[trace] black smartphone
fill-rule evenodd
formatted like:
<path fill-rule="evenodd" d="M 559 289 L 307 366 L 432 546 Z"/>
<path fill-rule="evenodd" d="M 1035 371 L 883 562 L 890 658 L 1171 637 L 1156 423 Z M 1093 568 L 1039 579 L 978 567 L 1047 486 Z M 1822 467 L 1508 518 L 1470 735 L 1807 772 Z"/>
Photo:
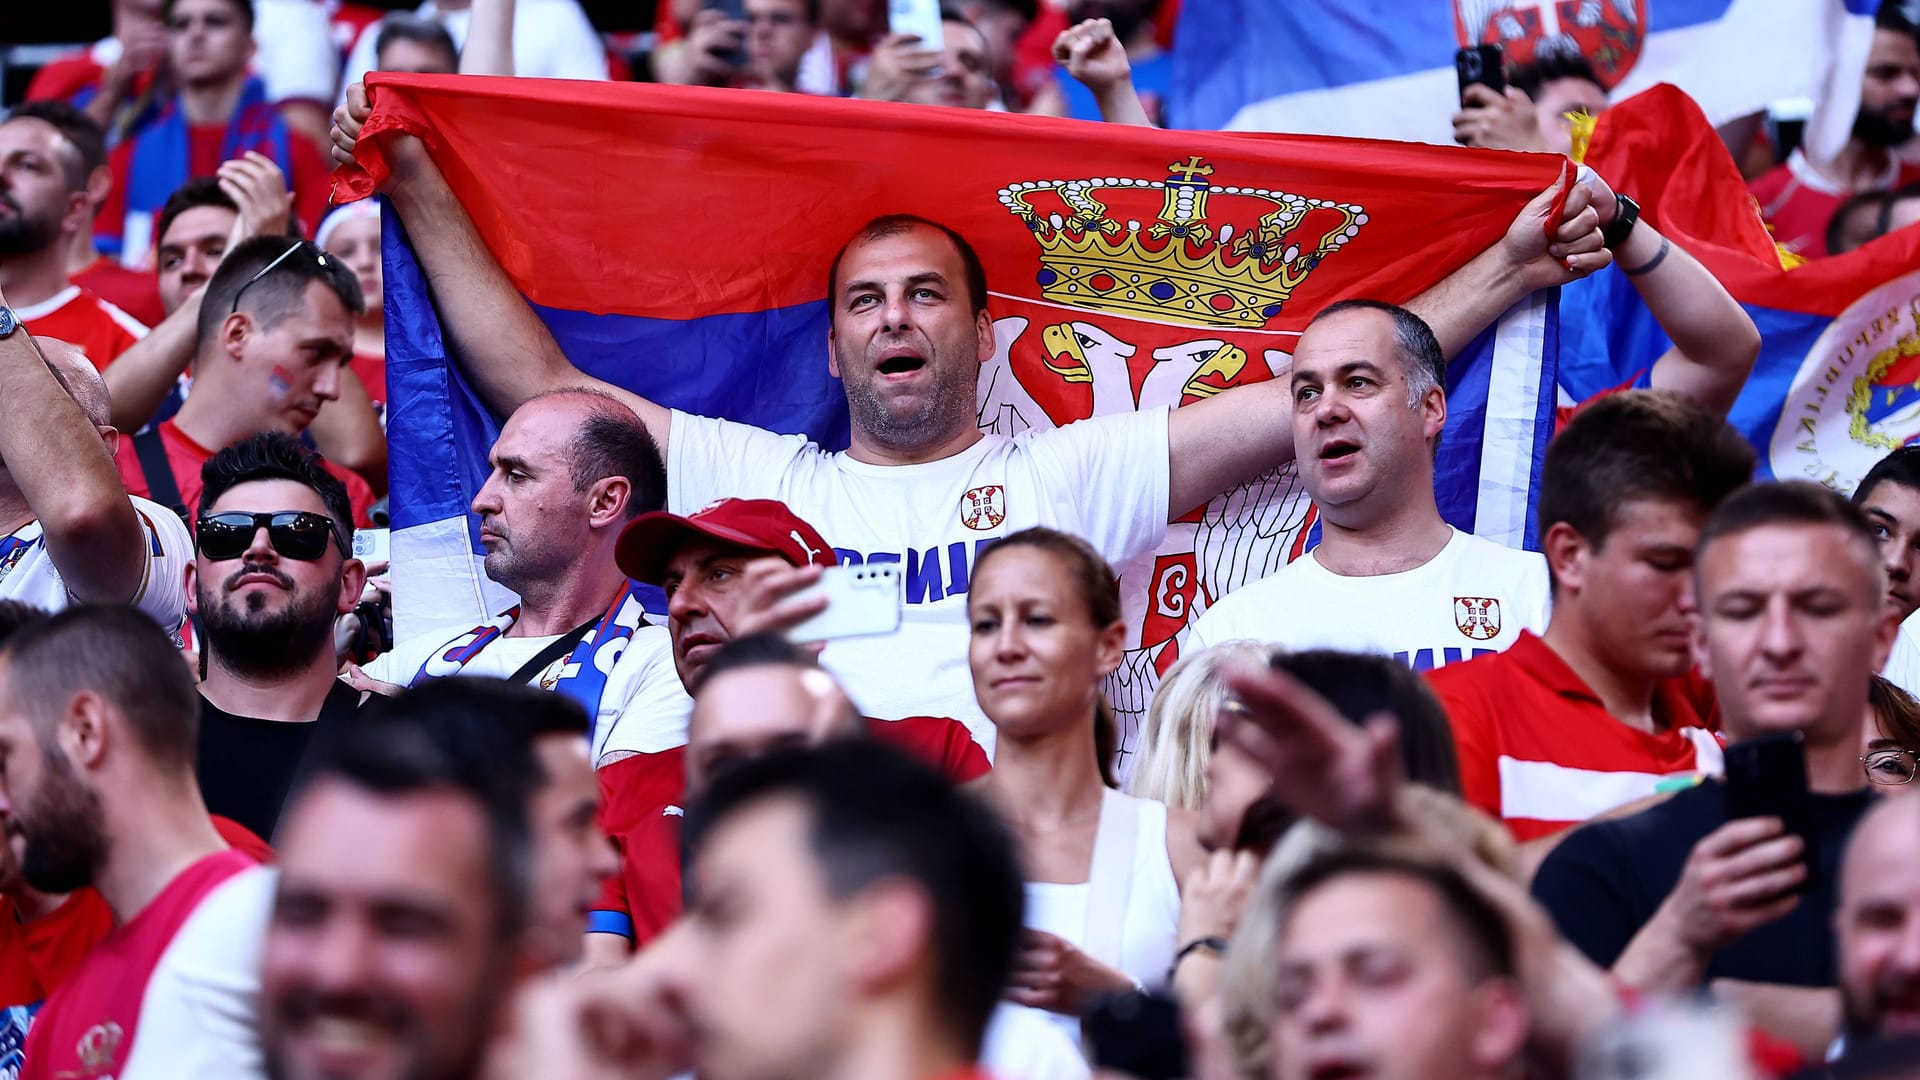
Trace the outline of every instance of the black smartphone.
<path fill-rule="evenodd" d="M 1107 995 L 1096 1000 L 1082 1019 L 1082 1031 L 1095 1071 L 1111 1070 L 1139 1080 L 1179 1080 L 1189 1075 L 1187 1048 L 1182 1035 L 1179 1004 L 1169 993 L 1153 991 Z"/>
<path fill-rule="evenodd" d="M 721 12 L 727 19 L 744 24 L 748 18 L 746 10 L 745 0 L 704 0 L 703 8 Z M 717 51 L 713 54 L 723 62 L 734 68 L 744 67 L 748 60 L 746 43 L 743 36 L 739 44 L 730 50 Z"/>
<path fill-rule="evenodd" d="M 1819 863 L 1812 832 L 1811 805 L 1802 732 L 1794 731 L 1758 737 L 1730 745 L 1725 750 L 1727 808 L 1730 819 L 1777 817 L 1783 822 L 1786 832 L 1802 838 L 1807 874 L 1797 892 L 1812 889 Z"/>
<path fill-rule="evenodd" d="M 1504 95 L 1507 84 L 1504 69 L 1504 54 L 1500 45 L 1482 44 L 1460 49 L 1456 52 L 1455 61 L 1459 87 L 1464 108 L 1464 93 L 1470 85 L 1478 84 L 1486 86 L 1498 95 Z"/>

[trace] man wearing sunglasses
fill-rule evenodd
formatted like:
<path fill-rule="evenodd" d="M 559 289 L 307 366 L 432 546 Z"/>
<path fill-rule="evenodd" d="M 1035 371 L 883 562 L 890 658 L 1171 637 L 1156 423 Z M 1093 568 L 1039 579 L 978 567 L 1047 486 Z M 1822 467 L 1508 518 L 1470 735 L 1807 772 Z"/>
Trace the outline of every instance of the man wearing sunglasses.
<path fill-rule="evenodd" d="M 345 486 L 325 468 L 323 459 L 289 435 L 275 432 L 254 436 L 214 454 L 205 467 L 196 528 L 197 554 L 187 572 L 189 607 L 198 619 L 207 671 L 202 681 L 197 773 L 209 810 L 237 820 L 262 837 L 272 837 L 285 801 L 311 745 L 353 722 L 362 694 L 338 679 L 333 630 L 337 617 L 353 610 L 365 583 L 366 568 L 351 556 L 349 507 Z"/>
<path fill-rule="evenodd" d="M 353 317 L 364 305 L 357 281 L 350 270 L 303 239 L 252 237 L 229 252 L 205 288 L 199 313 L 193 391 L 172 419 L 154 427 L 158 440 L 123 440 L 116 459 L 127 490 L 182 511 L 200 504 L 202 466 L 219 450 L 266 430 L 297 436 L 306 430 L 324 403 L 339 399 L 343 366 L 351 355 Z M 373 493 L 364 480 L 334 462 L 325 466 L 346 485 L 355 525 L 369 525 Z"/>
<path fill-rule="evenodd" d="M 149 615 L 176 638 L 186 616 L 182 577 L 192 544 L 182 524 L 163 508 L 137 498 L 130 501 L 111 465 L 118 434 L 110 425 L 108 393 L 99 373 L 77 348 L 52 338 L 33 339 L 0 297 L 0 598 L 57 610 L 76 602 L 129 604 Z"/>

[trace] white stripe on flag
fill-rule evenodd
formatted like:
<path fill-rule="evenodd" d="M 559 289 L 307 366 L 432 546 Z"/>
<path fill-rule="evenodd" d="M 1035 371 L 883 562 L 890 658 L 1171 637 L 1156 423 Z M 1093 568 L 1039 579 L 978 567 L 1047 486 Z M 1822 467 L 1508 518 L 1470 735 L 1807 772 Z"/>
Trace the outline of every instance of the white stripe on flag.
<path fill-rule="evenodd" d="M 1548 762 L 1522 761 L 1503 755 L 1498 760 L 1502 818 L 1556 822 L 1585 821 L 1639 799 L 1655 794 L 1657 785 L 1670 776 L 1637 772 L 1604 772 L 1579 769 Z"/>
<path fill-rule="evenodd" d="M 404 642 L 444 630 L 449 637 L 485 623 L 517 602 L 515 595 L 484 577 L 481 559 L 471 552 L 465 516 L 393 531 L 390 538 L 392 566 L 405 566 L 405 574 L 394 575 L 394 640 Z"/>
<path fill-rule="evenodd" d="M 1496 327 L 1482 447 L 1474 532 L 1477 536 L 1516 548 L 1524 547 L 1530 512 L 1533 448 L 1540 417 L 1540 385 L 1549 293 L 1534 293 L 1501 316 Z"/>

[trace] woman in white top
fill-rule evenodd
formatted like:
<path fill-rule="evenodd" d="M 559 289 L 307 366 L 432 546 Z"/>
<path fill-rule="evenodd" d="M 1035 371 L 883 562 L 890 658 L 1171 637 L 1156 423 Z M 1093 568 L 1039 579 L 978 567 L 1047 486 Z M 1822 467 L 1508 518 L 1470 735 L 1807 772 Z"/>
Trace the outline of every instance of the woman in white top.
<path fill-rule="evenodd" d="M 1098 995 L 1162 982 L 1178 951 L 1179 886 L 1202 860 L 1193 814 L 1115 791 L 1110 773 L 1114 739 L 1111 713 L 1101 697 L 1100 684 L 1122 661 L 1124 630 L 1116 581 L 1106 562 L 1083 540 L 1055 530 L 1032 527 L 1001 540 L 979 558 L 968 595 L 971 670 L 979 705 L 997 729 L 994 770 L 979 782 L 981 794 L 1000 812 L 1019 840 L 1028 884 L 1027 938 L 1016 961 L 1009 997 L 1016 1002 L 1076 1018 Z"/>

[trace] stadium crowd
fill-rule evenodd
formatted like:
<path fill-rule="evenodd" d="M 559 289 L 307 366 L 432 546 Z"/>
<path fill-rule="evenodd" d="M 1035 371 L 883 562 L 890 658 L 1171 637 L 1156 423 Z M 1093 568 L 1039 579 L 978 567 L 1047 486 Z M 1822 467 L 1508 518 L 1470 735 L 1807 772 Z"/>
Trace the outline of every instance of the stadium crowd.
<path fill-rule="evenodd" d="M 355 160 L 373 71 L 643 81 L 754 90 L 1166 126 L 1176 3 L 1133 0 L 961 0 L 940 8 L 940 41 L 894 32 L 876 0 L 664 0 L 644 57 L 607 43 L 574 0 L 426 0 L 409 13 L 299 0 L 113 0 L 113 36 L 45 66 L 0 123 L 0 936 L 0 1075 L 54 1077 L 480 1078 L 1381 1078 L 1910 1076 L 1920 1062 L 1920 668 L 1920 447 L 1895 446 L 1851 489 L 1761 476 L 1754 446 L 1727 420 L 1762 351 L 1762 329 L 1710 269 L 1591 169 L 1532 198 L 1502 237 L 1405 305 L 1346 299 L 1313 313 L 1280 375 L 1189 402 L 1007 436 L 980 429 L 981 366 L 995 351 L 987 276 L 968 236 L 912 214 L 876 216 L 819 265 L 852 439 L 847 450 L 671 408 L 584 372 L 513 284 L 424 143 L 388 132 L 378 199 L 332 205 L 331 170 Z M 1530 293 L 1619 274 L 1671 343 L 1637 384 L 1564 407 L 1539 471 L 1538 550 L 1517 550 L 1449 525 L 1434 494 L 1451 359 Z M 461 376 L 500 422 L 471 514 L 487 577 L 519 600 L 483 625 L 393 640 L 392 596 L 414 568 L 389 561 L 384 221 L 403 223 Z M 1774 144 L 1777 126 L 1722 131 L 1780 248 L 1806 259 L 1837 256 L 1920 224 L 1920 10 L 1889 0 L 1876 18 L 1850 138 L 1830 161 Z M 1203 607 L 1122 762 L 1106 690 L 1127 645 L 1120 576 L 1187 510 L 1274 469 L 1293 469 L 1318 512 L 1317 547 Z M 951 509 L 987 484 L 1022 492 L 951 593 L 883 635 L 837 636 L 836 546 L 907 552 L 975 541 Z M 1464 85 L 1453 135 L 1467 146 L 1570 155 L 1609 94 L 1589 57 L 1547 42 L 1496 86 Z M 666 616 L 643 614 L 641 586 L 661 590 Z"/>

